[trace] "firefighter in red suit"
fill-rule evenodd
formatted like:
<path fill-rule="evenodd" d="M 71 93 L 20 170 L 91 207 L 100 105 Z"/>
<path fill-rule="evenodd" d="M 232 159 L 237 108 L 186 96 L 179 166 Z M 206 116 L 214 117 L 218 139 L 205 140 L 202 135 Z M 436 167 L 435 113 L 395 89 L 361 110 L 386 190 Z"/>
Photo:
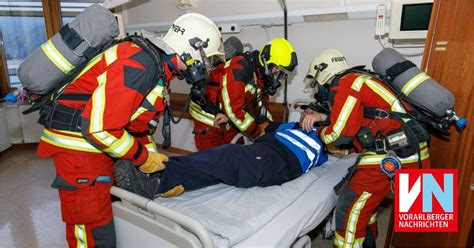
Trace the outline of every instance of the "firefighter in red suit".
<path fill-rule="evenodd" d="M 423 135 L 414 137 L 411 133 L 408 122 L 413 121 L 419 124 L 408 115 L 410 108 L 406 103 L 398 99 L 396 94 L 373 74 L 358 68 L 349 69 L 344 57 L 338 50 L 326 50 L 316 57 L 310 67 L 305 81 L 316 88 L 315 98 L 321 103 L 325 113 L 317 113 L 304 116 L 302 120 L 302 128 L 309 129 L 317 122 L 321 122 L 326 127 L 320 129 L 319 136 L 330 152 L 340 152 L 342 148 L 350 144 L 360 155 L 347 185 L 342 190 L 339 196 L 336 207 L 336 231 L 333 245 L 337 247 L 375 247 L 375 241 L 377 234 L 376 222 L 377 208 L 381 202 L 390 191 L 394 170 L 398 168 L 410 168 L 429 167 L 429 156 L 427 142 L 429 136 L 421 126 L 411 127 L 422 131 Z M 409 146 L 401 147 L 389 141 L 390 137 L 405 137 L 411 142 Z"/>
<path fill-rule="evenodd" d="M 198 151 L 207 149 L 229 143 L 234 139 L 239 132 L 237 129 L 229 125 L 214 126 L 215 115 L 220 112 L 220 107 L 218 99 L 218 96 L 220 92 L 219 86 L 220 86 L 219 82 L 223 75 L 224 71 L 224 66 L 221 62 L 210 74 L 210 82 L 205 87 L 204 98 L 191 99 L 190 103 L 189 112 L 193 119 L 194 129 L 193 131 L 194 135 L 195 145 Z M 229 60 L 237 54 L 243 54 L 243 45 L 237 37 L 232 36 L 224 41 L 225 60 Z"/>
<path fill-rule="evenodd" d="M 115 247 L 115 232 L 109 191 L 113 183 L 113 166 L 117 159 L 131 160 L 143 173 L 152 173 L 165 169 L 163 162 L 168 160 L 167 156 L 158 152 L 151 135 L 157 119 L 165 108 L 169 82 L 176 76 L 182 77 L 192 80 L 190 69 L 207 72 L 196 68 L 211 56 L 223 57 L 222 42 L 217 26 L 208 18 L 199 14 L 186 14 L 176 19 L 166 36 L 162 40 L 145 31 L 142 37 L 136 37 L 129 41 L 118 43 L 95 57 L 65 89 L 57 101 L 43 109 L 40 120 L 45 126 L 38 149 L 39 157 L 53 157 L 57 174 L 52 186 L 59 191 L 62 218 L 66 225 L 66 237 L 70 247 Z"/>
<path fill-rule="evenodd" d="M 259 51 L 234 56 L 224 64 L 216 68 L 212 75 L 217 77 L 219 84 L 217 103 L 216 105 L 220 107 L 214 118 L 214 127 L 225 128 L 225 138 L 221 142 L 225 141 L 229 142 L 239 132 L 252 139 L 257 137 L 263 134 L 268 122 L 273 120 L 268 108 L 269 96 L 274 95 L 277 89 L 287 77 L 289 73 L 293 71 L 297 64 L 297 57 L 291 44 L 283 38 L 276 38 L 266 45 Z"/>

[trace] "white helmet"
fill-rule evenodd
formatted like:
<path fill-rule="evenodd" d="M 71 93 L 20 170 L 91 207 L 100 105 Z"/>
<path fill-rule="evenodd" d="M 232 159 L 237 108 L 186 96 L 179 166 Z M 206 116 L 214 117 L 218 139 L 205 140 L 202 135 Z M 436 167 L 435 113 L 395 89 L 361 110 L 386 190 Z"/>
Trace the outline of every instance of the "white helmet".
<path fill-rule="evenodd" d="M 304 82 L 306 85 L 305 92 L 310 92 L 312 87 L 314 89 L 316 83 L 323 85 L 329 82 L 330 79 L 335 75 L 349 68 L 345 58 L 339 50 L 330 49 L 322 52 L 316 57 L 314 59 L 310 65 L 307 73 L 305 77 Z"/>
<path fill-rule="evenodd" d="M 203 50 L 206 57 L 210 58 L 214 56 L 223 61 L 225 61 L 225 57 L 221 35 L 217 27 L 213 21 L 203 15 L 196 13 L 188 13 L 183 15 L 182 15 L 176 19 L 163 39 L 165 43 L 172 48 L 177 55 L 181 56 L 186 53 L 190 55 L 194 60 L 205 61 L 201 56 Z M 201 49 L 198 48 L 202 45 Z"/>

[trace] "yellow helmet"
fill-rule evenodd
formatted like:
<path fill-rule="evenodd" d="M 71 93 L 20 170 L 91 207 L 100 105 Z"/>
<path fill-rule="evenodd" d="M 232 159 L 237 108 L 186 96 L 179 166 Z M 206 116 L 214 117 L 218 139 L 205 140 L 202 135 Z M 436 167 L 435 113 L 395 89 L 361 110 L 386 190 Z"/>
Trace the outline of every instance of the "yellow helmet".
<path fill-rule="evenodd" d="M 297 56 L 292 45 L 284 38 L 274 38 L 270 43 L 265 45 L 259 52 L 259 61 L 262 66 L 267 67 L 271 64 L 275 65 L 284 70 L 288 73 L 293 71 L 297 65 Z"/>

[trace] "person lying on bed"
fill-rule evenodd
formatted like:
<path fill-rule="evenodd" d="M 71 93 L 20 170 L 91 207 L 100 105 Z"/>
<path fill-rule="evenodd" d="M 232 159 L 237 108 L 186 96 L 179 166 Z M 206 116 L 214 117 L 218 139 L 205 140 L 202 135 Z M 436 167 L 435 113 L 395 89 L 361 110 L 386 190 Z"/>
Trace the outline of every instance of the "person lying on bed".
<path fill-rule="evenodd" d="M 272 124 L 265 129 L 266 134 L 260 137 L 251 145 L 229 144 L 183 156 L 170 157 L 165 164 L 166 168 L 161 172 L 148 175 L 141 172 L 129 160 L 119 160 L 115 167 L 115 177 L 117 186 L 150 199 L 158 196 L 165 197 L 178 196 L 186 190 L 194 190 L 215 184 L 222 183 L 242 188 L 247 188 L 257 186 L 266 186 L 279 185 L 296 178 L 313 168 L 322 164 L 327 160 L 327 154 L 317 135 L 316 128 L 308 132 L 299 127 L 299 123 L 292 122 L 281 124 Z M 301 116 L 314 113 L 314 109 L 309 105 Z"/>

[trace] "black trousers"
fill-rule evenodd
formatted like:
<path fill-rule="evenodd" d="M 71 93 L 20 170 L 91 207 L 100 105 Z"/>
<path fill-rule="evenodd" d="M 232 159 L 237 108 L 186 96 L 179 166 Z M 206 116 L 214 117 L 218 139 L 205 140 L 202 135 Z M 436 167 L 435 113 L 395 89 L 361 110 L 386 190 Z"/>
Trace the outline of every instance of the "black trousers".
<path fill-rule="evenodd" d="M 257 186 L 264 186 L 279 185 L 296 178 L 301 175 L 301 169 L 298 159 L 270 133 L 256 140 L 254 144 L 248 145 L 229 144 L 195 153 L 185 156 L 171 157 L 169 162 L 166 163 L 166 169 L 162 172 L 158 193 L 163 193 L 178 185 L 182 185 L 187 190 L 193 190 L 220 183 L 231 185 L 238 187 L 245 188 Z"/>

